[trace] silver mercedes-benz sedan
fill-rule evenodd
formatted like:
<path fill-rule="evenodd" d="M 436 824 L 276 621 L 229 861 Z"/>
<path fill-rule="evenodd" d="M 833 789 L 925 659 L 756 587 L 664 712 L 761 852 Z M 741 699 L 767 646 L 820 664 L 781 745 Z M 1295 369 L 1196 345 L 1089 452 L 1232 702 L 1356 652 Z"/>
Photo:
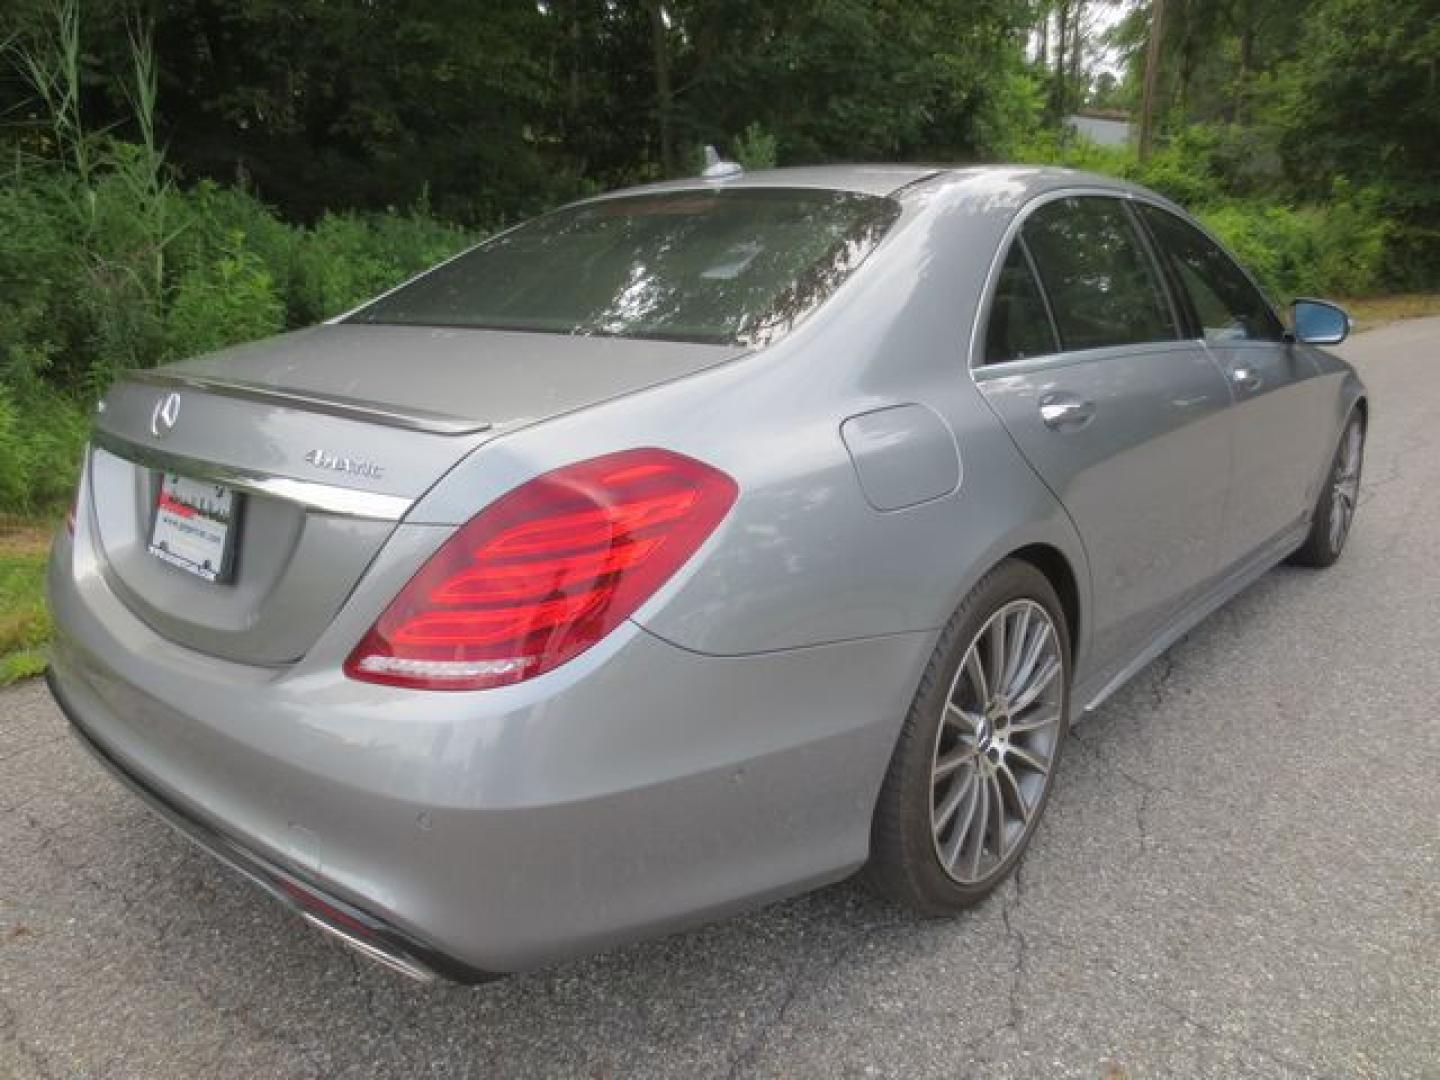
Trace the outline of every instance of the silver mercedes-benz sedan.
<path fill-rule="evenodd" d="M 1323 567 L 1340 556 L 1355 507 L 1369 405 L 1355 372 L 1324 350 L 1350 329 L 1340 308 L 1300 300 L 1287 328 L 1243 269 L 1175 205 L 1137 187 L 1070 171 L 1026 168 L 829 167 L 748 173 L 720 163 L 703 176 L 595 197 L 517 226 L 331 323 L 125 378 L 101 402 L 71 524 L 56 543 L 48 583 L 57 629 L 50 686 L 86 746 L 186 834 L 332 934 L 401 972 L 476 981 L 694 923 L 854 874 L 926 914 L 973 905 L 1014 869 L 1046 805 L 1068 728 L 1208 613 L 1282 559 Z"/>

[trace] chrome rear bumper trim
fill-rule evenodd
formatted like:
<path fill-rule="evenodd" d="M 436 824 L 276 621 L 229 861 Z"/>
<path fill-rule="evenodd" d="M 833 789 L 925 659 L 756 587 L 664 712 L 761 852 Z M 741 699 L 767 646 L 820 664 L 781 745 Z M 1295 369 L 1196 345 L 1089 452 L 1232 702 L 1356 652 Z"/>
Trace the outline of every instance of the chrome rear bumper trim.
<path fill-rule="evenodd" d="M 239 491 L 280 499 L 319 513 L 398 522 L 411 509 L 413 499 L 284 477 L 268 476 L 239 468 L 178 455 L 137 444 L 96 427 L 92 437 L 94 445 L 122 459 L 146 468 L 177 472 L 189 478 L 222 484 Z"/>

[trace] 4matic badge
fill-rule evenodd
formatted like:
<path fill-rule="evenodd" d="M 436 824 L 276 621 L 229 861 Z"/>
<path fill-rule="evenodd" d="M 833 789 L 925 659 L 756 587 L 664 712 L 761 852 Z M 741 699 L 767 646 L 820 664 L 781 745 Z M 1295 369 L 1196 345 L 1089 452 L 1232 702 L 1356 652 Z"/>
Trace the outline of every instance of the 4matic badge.
<path fill-rule="evenodd" d="M 317 468 L 370 479 L 381 479 L 384 474 L 384 467 L 373 462 L 337 454 L 317 447 L 307 452 L 304 457 L 305 461 Z"/>

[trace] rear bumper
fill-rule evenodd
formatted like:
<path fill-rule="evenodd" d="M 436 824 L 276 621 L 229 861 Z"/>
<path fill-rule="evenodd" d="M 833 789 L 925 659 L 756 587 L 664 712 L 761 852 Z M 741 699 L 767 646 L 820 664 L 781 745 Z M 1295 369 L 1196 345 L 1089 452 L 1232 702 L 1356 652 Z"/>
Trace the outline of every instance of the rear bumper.
<path fill-rule="evenodd" d="M 418 969 L 466 981 L 532 967 L 678 928 L 843 877 L 867 858 L 871 810 L 903 715 L 933 641 L 930 634 L 904 635 L 758 656 L 719 658 L 687 653 L 628 623 L 572 664 L 521 686 L 476 693 L 424 693 L 355 683 L 314 658 L 289 670 L 257 669 L 198 655 L 154 634 L 61 539 L 48 582 L 57 628 L 50 685 L 75 727 L 103 761 L 202 846 L 311 918 Z"/>
<path fill-rule="evenodd" d="M 87 730 L 51 671 L 46 673 L 47 686 L 79 742 L 105 767 L 182 835 L 315 925 L 390 968 L 419 981 L 429 981 L 436 974 L 457 982 L 474 984 L 493 980 L 499 976 L 467 965 L 337 897 L 326 894 L 322 888 L 264 859 L 214 826 L 190 814 L 128 768 Z"/>

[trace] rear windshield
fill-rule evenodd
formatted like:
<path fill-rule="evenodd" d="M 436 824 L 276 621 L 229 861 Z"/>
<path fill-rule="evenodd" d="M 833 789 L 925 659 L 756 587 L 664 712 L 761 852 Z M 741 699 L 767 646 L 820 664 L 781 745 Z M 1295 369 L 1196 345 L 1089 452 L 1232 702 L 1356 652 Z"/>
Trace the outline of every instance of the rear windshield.
<path fill-rule="evenodd" d="M 886 198 L 826 190 L 734 189 L 676 192 L 605 200 L 559 210 L 498 236 L 356 312 L 349 322 L 479 328 L 754 345 L 770 343 L 824 301 L 865 258 L 900 213 L 898 204 Z"/>

